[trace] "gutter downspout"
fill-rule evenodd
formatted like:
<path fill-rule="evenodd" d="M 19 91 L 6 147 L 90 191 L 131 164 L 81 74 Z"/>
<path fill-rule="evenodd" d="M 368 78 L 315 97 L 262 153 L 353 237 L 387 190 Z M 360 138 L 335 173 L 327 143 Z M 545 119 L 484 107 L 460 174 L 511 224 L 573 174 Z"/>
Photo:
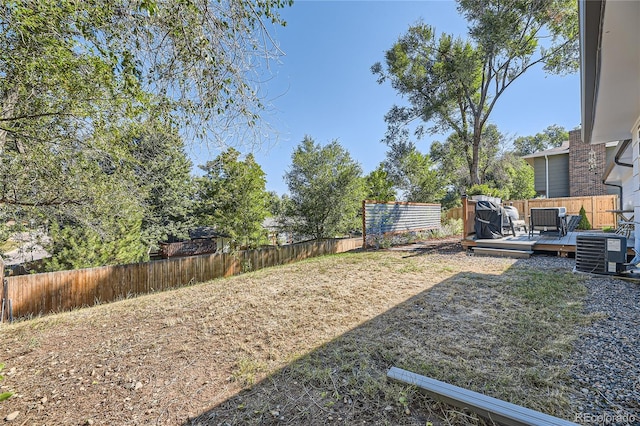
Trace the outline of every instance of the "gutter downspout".
<path fill-rule="evenodd" d="M 549 192 L 549 166 L 548 155 L 545 155 L 545 174 L 546 174 L 545 178 L 545 182 L 546 186 L 545 191 L 546 198 L 551 198 Z"/>
<path fill-rule="evenodd" d="M 604 180 L 602 180 L 602 183 L 606 186 L 610 186 L 619 188 L 619 195 L 620 203 L 623 204 L 622 203 L 623 197 L 623 189 L 621 185 L 614 184 L 608 183 Z M 618 208 L 622 209 L 622 204 L 620 207 Z"/>
<path fill-rule="evenodd" d="M 632 141 L 631 139 L 627 139 L 622 142 L 622 145 L 619 150 L 618 149 L 614 158 L 614 163 L 620 166 L 633 168 L 633 164 L 621 162 L 620 160 L 620 156 L 627 148 L 627 147 Z M 634 265 L 640 263 L 640 256 L 639 258 L 640 250 L 640 238 L 635 238 L 634 239 L 634 249 L 635 255 L 630 263 Z M 622 204 L 622 187 L 621 192 L 620 198 Z M 623 210 L 624 204 L 621 207 Z M 634 237 L 635 237 L 635 230 L 634 231 Z M 635 223 L 633 228 L 635 229 Z"/>
<path fill-rule="evenodd" d="M 620 161 L 620 157 L 623 152 L 627 149 L 627 146 L 633 141 L 630 139 L 625 139 L 620 147 L 617 151 L 614 157 L 614 163 L 622 167 L 628 167 L 633 168 L 633 164 L 627 163 Z M 635 254 L 634 258 L 629 262 L 633 265 L 637 265 L 640 261 L 640 238 L 634 238 L 634 250 Z M 603 184 L 610 186 L 616 186 L 620 188 L 620 200 L 621 204 L 620 209 L 622 210 L 624 206 L 623 201 L 623 191 L 622 186 L 618 185 L 610 184 L 605 183 L 603 178 Z M 634 233 L 635 236 L 635 230 Z"/>
<path fill-rule="evenodd" d="M 627 139 L 622 142 L 620 149 L 618 149 L 614 158 L 614 163 L 620 166 L 627 167 L 633 167 L 633 164 L 621 162 L 620 159 L 621 154 L 626 150 L 627 146 L 631 143 L 632 139 Z"/>
<path fill-rule="evenodd" d="M 624 167 L 633 168 L 633 164 L 629 163 L 622 162 L 620 159 L 621 155 L 625 152 L 628 146 L 632 141 L 631 139 L 627 139 L 622 142 L 614 157 L 614 163 L 619 166 Z M 602 180 L 603 184 L 607 186 L 619 187 L 620 208 L 621 210 L 624 206 L 623 189 L 621 185 L 612 184 L 610 183 L 606 183 L 606 178 Z"/>

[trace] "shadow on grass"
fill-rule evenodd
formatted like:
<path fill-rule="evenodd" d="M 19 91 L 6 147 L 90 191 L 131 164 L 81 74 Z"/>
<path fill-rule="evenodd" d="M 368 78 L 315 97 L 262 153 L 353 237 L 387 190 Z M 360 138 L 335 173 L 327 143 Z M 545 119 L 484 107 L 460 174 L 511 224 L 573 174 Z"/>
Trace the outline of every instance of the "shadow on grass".
<path fill-rule="evenodd" d="M 567 376 L 561 362 L 571 351 L 571 344 L 577 326 L 583 319 L 581 301 L 585 293 L 578 277 L 563 269 L 536 270 L 519 261 L 505 271 L 496 275 L 467 272 L 459 273 L 421 292 L 380 315 L 363 323 L 308 353 L 295 357 L 283 368 L 253 384 L 253 378 L 260 375 L 251 365 L 261 365 L 259 360 L 238 365 L 235 380 L 244 381 L 245 390 L 189 420 L 185 425 L 286 424 L 434 424 L 485 425 L 476 417 L 428 399 L 414 388 L 386 381 L 386 372 L 392 365 L 559 417 L 569 417 Z"/>

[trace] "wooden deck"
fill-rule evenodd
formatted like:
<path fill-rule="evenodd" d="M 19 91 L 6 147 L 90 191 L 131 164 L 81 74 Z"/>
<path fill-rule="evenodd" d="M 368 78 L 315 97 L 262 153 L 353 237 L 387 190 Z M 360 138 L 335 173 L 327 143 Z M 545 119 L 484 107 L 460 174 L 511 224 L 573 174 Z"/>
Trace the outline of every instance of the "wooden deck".
<path fill-rule="evenodd" d="M 476 240 L 474 235 L 462 240 L 462 247 L 468 250 L 476 247 L 494 249 L 537 252 L 554 253 L 558 256 L 566 257 L 570 255 L 574 255 L 576 250 L 576 237 L 583 232 L 570 232 L 563 237 L 559 237 L 557 232 L 543 233 L 535 232 L 533 236 L 529 238 L 528 233 L 521 232 L 517 232 L 515 237 L 510 235 L 499 239 L 480 239 Z M 627 251 L 628 255 L 633 255 L 634 238 L 627 238 Z"/>

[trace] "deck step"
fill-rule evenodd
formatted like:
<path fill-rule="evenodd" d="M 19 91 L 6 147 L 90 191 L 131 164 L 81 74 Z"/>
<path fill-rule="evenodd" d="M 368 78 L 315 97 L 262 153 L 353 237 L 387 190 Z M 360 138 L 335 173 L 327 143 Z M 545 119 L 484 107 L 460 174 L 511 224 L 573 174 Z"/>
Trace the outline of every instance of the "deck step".
<path fill-rule="evenodd" d="M 509 240 L 503 239 L 489 240 L 483 239 L 476 241 L 476 246 L 486 248 L 510 249 L 527 251 L 531 250 L 536 243 L 536 241 Z"/>
<path fill-rule="evenodd" d="M 534 252 L 531 250 L 505 249 L 506 248 L 497 248 L 477 247 L 477 246 L 472 248 L 474 255 L 487 256 L 511 257 L 514 258 L 530 258 Z"/>

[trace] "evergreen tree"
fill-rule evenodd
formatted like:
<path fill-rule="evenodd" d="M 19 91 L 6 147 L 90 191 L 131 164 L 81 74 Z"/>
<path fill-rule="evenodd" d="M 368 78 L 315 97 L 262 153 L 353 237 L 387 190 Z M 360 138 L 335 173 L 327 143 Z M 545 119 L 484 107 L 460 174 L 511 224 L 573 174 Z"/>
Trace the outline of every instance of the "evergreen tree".
<path fill-rule="evenodd" d="M 131 152 L 134 176 L 143 195 L 139 198 L 143 212 L 141 228 L 142 240 L 150 251 L 157 250 L 159 241 L 166 241 L 171 238 L 188 239 L 188 230 L 195 226 L 193 215 L 193 201 L 195 188 L 191 176 L 191 163 L 184 150 L 184 143 L 175 130 L 156 122 L 146 122 L 132 128 L 126 136 Z"/>
<path fill-rule="evenodd" d="M 49 225 L 50 244 L 47 248 L 52 256 L 46 263 L 48 270 L 72 269 L 117 264 L 133 263 L 147 259 L 148 250 L 141 238 L 142 217 L 144 213 L 138 199 L 142 194 L 135 181 L 127 171 L 116 168 L 113 172 L 95 176 L 99 181 L 94 183 L 94 191 L 91 198 L 91 205 L 80 204 L 72 207 L 72 212 L 52 215 L 44 219 Z"/>
<path fill-rule="evenodd" d="M 581 218 L 577 226 L 577 229 L 584 230 L 591 230 L 592 228 L 585 211 L 584 206 L 581 206 L 581 208 L 579 212 L 580 218 Z"/>

